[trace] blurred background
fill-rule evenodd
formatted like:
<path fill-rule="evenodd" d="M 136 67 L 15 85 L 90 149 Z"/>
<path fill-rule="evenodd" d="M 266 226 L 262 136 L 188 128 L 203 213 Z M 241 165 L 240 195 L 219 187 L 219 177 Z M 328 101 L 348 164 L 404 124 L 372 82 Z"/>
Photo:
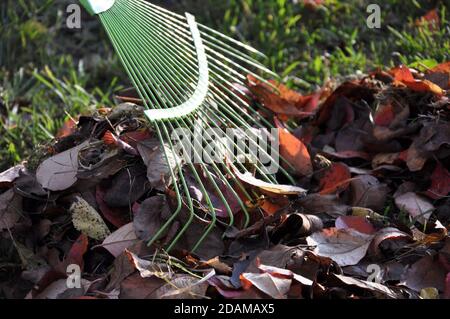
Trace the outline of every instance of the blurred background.
<path fill-rule="evenodd" d="M 249 44 L 267 55 L 265 63 L 278 73 L 288 85 L 306 93 L 315 90 L 331 78 L 338 79 L 357 73 L 368 72 L 379 67 L 389 67 L 399 63 L 424 66 L 450 60 L 450 26 L 449 22 L 450 0 L 349 0 L 345 1 L 331 0 L 167 0 L 153 2 L 179 13 L 187 11 L 195 15 L 198 21 Z M 53 138 L 65 122 L 97 107 L 114 105 L 113 93 L 130 84 L 96 18 L 82 12 L 81 29 L 69 29 L 66 25 L 68 5 L 79 2 L 75 0 L 0 0 L 0 172 L 20 161 L 33 152 L 34 147 Z M 371 29 L 367 27 L 367 5 L 377 2 L 381 8 L 381 29 Z M 429 27 L 421 27 L 425 21 L 433 21 Z"/>

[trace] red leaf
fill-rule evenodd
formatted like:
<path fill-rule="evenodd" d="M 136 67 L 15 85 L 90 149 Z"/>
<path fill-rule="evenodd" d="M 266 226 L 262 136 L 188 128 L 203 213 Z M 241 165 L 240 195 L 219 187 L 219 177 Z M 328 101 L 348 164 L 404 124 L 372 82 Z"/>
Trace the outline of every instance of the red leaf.
<path fill-rule="evenodd" d="M 123 226 L 129 222 L 128 218 L 124 212 L 123 208 L 112 208 L 108 206 L 104 200 L 105 193 L 103 189 L 99 186 L 97 186 L 96 191 L 96 200 L 102 214 L 108 221 L 116 227 L 119 228 Z"/>
<path fill-rule="evenodd" d="M 276 126 L 278 127 L 280 148 L 279 152 L 282 157 L 293 166 L 298 173 L 306 176 L 312 174 L 313 169 L 310 156 L 306 146 L 286 129 L 281 127 L 281 123 L 276 119 Z"/>
<path fill-rule="evenodd" d="M 79 265 L 82 270 L 84 265 L 83 257 L 87 250 L 88 246 L 88 238 L 85 234 L 81 234 L 78 238 L 73 244 L 69 252 L 67 257 L 64 262 L 68 265 L 69 264 L 74 264 Z"/>
<path fill-rule="evenodd" d="M 440 199 L 446 196 L 450 191 L 450 173 L 442 164 L 438 162 L 435 168 L 431 177 L 432 182 L 430 187 L 425 194 L 431 198 L 436 199 Z"/>
<path fill-rule="evenodd" d="M 327 171 L 321 179 L 320 182 L 320 187 L 321 189 L 320 194 L 323 195 L 331 194 L 345 190 L 348 186 L 350 182 L 351 176 L 350 170 L 345 164 L 341 163 L 333 163 L 331 167 Z"/>
<path fill-rule="evenodd" d="M 435 72 L 442 73 L 450 73 L 450 62 L 444 62 L 446 63 L 442 63 L 436 66 L 430 70 L 429 71 L 428 73 L 437 73 Z"/>
<path fill-rule="evenodd" d="M 374 234 L 376 231 L 372 224 L 364 217 L 360 216 L 342 216 L 338 217 L 335 223 L 337 229 L 344 229 L 351 228 L 358 231 L 358 232 L 368 234 Z"/>
<path fill-rule="evenodd" d="M 59 130 L 56 136 L 58 138 L 62 138 L 68 136 L 72 134 L 76 131 L 77 125 L 77 123 L 72 119 L 67 119 L 69 120 L 65 121 L 63 125 Z"/>
<path fill-rule="evenodd" d="M 394 119 L 395 118 L 395 114 L 391 103 L 388 104 L 383 106 L 376 112 L 376 113 L 374 117 L 374 123 L 379 126 L 381 126 L 388 127 Z"/>
<path fill-rule="evenodd" d="M 439 86 L 428 80 L 415 80 L 409 68 L 405 66 L 401 66 L 391 70 L 391 72 L 394 76 L 394 84 L 399 85 L 404 85 L 410 89 L 414 91 L 421 92 L 430 92 L 437 95 L 443 95 L 443 90 Z"/>
<path fill-rule="evenodd" d="M 435 31 L 439 29 L 440 21 L 438 10 L 436 8 L 429 11 L 423 16 L 420 18 L 416 20 L 416 26 L 420 27 L 424 27 L 424 26 L 428 27 L 430 31 Z"/>
<path fill-rule="evenodd" d="M 310 109 L 314 106 L 310 99 L 306 100 L 302 95 L 295 91 L 291 90 L 282 84 L 278 84 L 273 81 L 270 82 L 274 87 L 272 87 L 268 84 L 261 81 L 250 75 L 247 76 L 250 91 L 255 95 L 258 100 L 262 105 L 281 117 L 284 121 L 290 117 L 298 117 L 300 118 L 312 115 L 312 113 L 301 110 L 302 107 L 305 106 L 305 102 L 311 102 Z M 278 91 L 278 92 L 275 91 L 275 87 Z"/>

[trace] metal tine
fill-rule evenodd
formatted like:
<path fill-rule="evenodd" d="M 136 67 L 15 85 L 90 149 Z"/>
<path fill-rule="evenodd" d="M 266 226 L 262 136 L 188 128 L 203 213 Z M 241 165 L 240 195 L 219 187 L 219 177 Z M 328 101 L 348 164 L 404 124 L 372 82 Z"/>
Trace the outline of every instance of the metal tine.
<path fill-rule="evenodd" d="M 246 106 L 252 108 L 246 102 L 242 100 L 242 98 L 238 96 L 233 92 L 227 88 L 219 84 L 220 85 L 230 93 L 232 94 L 241 101 L 246 103 Z M 287 176 L 287 177 L 291 182 L 295 183 L 291 175 L 281 168 L 282 173 Z M 249 118 L 251 120 L 261 128 L 263 128 L 263 127 L 260 123 L 256 122 L 253 118 L 246 113 L 244 112 Z M 253 110 L 256 114 L 262 118 L 266 123 L 266 125 L 273 126 L 263 118 L 261 116 L 257 111 Z M 291 164 L 282 157 L 280 155 L 280 159 L 282 159 L 289 167 L 293 168 Z M 190 71 L 196 71 L 196 68 L 192 65 L 190 69 Z M 227 66 L 223 65 L 223 66 L 227 68 L 231 71 L 236 72 L 236 71 L 232 69 Z M 232 79 L 235 81 L 244 84 L 243 82 L 236 79 Z M 191 65 L 194 62 L 190 61 L 189 61 Z M 213 59 L 209 61 L 216 61 Z M 233 110 L 230 108 L 231 111 L 235 111 Z M 170 43 L 167 44 L 170 46 Z M 274 152 L 278 153 L 277 151 Z M 240 109 L 239 106 L 238 109 Z M 268 155 L 267 152 L 266 155 Z M 271 181 L 274 182 L 276 181 Z"/>
<path fill-rule="evenodd" d="M 220 189 L 210 174 L 208 170 L 204 164 L 200 164 L 206 173 L 209 180 L 215 189 L 217 194 L 220 198 L 224 204 L 226 208 L 230 218 L 230 227 L 234 221 L 234 217 L 229 205 Z M 214 216 L 213 221 L 207 229 L 199 242 L 194 246 L 193 251 L 200 245 L 202 240 L 207 236 L 215 225 L 215 215 L 214 208 L 211 203 L 209 196 L 204 188 L 202 183 L 199 179 L 198 182 L 199 184 L 204 191 L 205 199 L 207 200 L 210 207 L 211 213 Z M 153 81 L 156 79 L 151 73 L 149 78 L 149 74 L 144 70 L 145 76 L 148 81 L 151 77 Z M 130 56 L 134 56 L 135 52 L 141 52 L 139 51 L 133 50 L 133 52 L 129 52 Z M 149 85 L 154 89 L 155 89 L 153 82 L 149 81 Z M 137 55 L 137 61 L 142 60 L 142 56 Z M 174 128 L 170 121 L 168 124 L 171 128 L 173 132 Z M 136 49 L 134 41 L 129 44 Z M 132 64 L 136 64 L 135 67 L 140 67 L 134 60 Z M 145 79 L 142 79 L 146 87 L 147 85 Z M 115 30 L 120 33 L 123 37 L 124 34 L 120 32 L 120 30 Z M 120 20 L 117 26 L 121 27 Z M 221 174 L 220 170 L 217 169 L 218 174 Z M 222 174 L 222 179 L 226 180 Z M 179 124 L 179 120 L 175 122 Z M 123 32 L 125 31 L 122 28 L 121 30 Z M 195 147 L 193 152 L 196 152 Z M 245 206 L 242 207 L 245 209 Z M 233 189 L 229 186 L 233 191 Z"/>
<path fill-rule="evenodd" d="M 117 42 L 109 26 L 110 19 L 113 17 L 108 13 L 99 16 L 103 23 L 106 31 L 122 62 L 125 68 L 130 76 L 131 80 L 141 96 L 146 96 L 149 101 L 150 98 L 140 86 L 134 73 L 133 69 L 129 67 L 127 59 L 123 54 L 120 46 Z M 167 229 L 181 212 L 182 204 L 181 196 L 179 191 L 178 184 L 174 183 L 175 190 L 177 197 L 177 208 L 172 214 L 168 221 L 161 227 L 159 231 L 155 234 L 153 242 L 149 242 L 149 246 Z M 162 135 L 158 124 L 156 122 L 155 127 L 157 131 L 158 139 L 159 139 L 164 151 L 164 155 L 166 159 L 167 163 L 169 163 L 169 160 Z M 188 221 L 182 231 L 184 232 L 192 221 L 193 213 L 192 201 L 189 201 L 190 207 L 189 206 L 190 213 L 190 217 Z M 186 194 L 190 196 L 184 179 L 182 179 L 182 183 Z M 170 173 L 174 181 L 176 181 L 176 175 L 171 168 Z M 182 171 L 180 166 L 177 161 L 177 166 L 180 176 L 182 176 Z M 147 104 L 147 100 L 144 100 L 144 103 Z"/>
<path fill-rule="evenodd" d="M 149 108 L 148 102 L 150 98 L 146 91 L 141 85 L 141 81 L 138 75 L 136 75 L 133 69 L 129 64 L 127 56 L 123 54 L 122 47 L 118 44 L 112 30 L 108 26 L 109 19 L 114 19 L 113 15 L 109 12 L 105 14 L 105 19 L 101 18 L 104 22 L 105 28 L 125 67 L 129 74 L 132 81 L 140 95 L 144 97 L 144 104 Z M 179 209 L 176 210 L 169 219 L 160 229 L 154 237 L 149 243 L 150 246 L 172 223 L 181 211 L 181 204 Z M 194 211 L 190 200 L 189 202 L 190 217 L 184 228 L 180 232 L 178 238 L 181 236 L 182 232 L 186 231 L 189 226 L 192 222 Z M 179 176 L 182 181 L 183 186 L 185 190 L 185 194 L 190 198 L 190 194 L 183 176 L 183 173 L 178 164 L 179 172 Z M 166 145 L 160 131 L 159 124 L 155 122 L 155 125 L 161 145 Z M 161 123 L 162 126 L 167 139 L 170 143 L 170 137 L 164 123 Z M 194 176 L 200 180 L 196 172 L 195 168 L 192 167 Z M 162 107 L 156 99 L 155 106 Z M 182 201 L 178 191 L 177 196 L 177 200 Z M 170 163 L 168 159 L 166 151 L 165 152 L 167 163 Z M 170 246 L 170 248 L 177 243 L 173 241 Z M 214 221 L 215 216 L 214 212 L 212 212 L 213 219 Z M 205 197 L 208 203 L 209 197 Z M 135 53 L 130 52 L 132 57 Z M 207 193 L 203 188 L 202 192 Z M 210 208 L 213 205 L 209 202 Z M 115 19 L 112 23 L 117 23 Z"/>
<path fill-rule="evenodd" d="M 168 19 L 178 23 L 184 26 L 184 30 L 182 27 L 180 32 L 180 28 L 174 27 L 173 31 L 178 33 L 181 36 L 185 38 L 190 36 L 187 33 L 189 29 L 187 24 L 184 23 L 177 19 L 172 19 L 166 16 Z M 260 80 L 269 85 L 274 86 L 270 82 L 256 74 L 250 70 L 238 64 L 237 64 L 230 60 L 229 62 L 234 64 L 237 68 L 241 69 L 249 74 L 251 74 Z M 161 17 L 151 10 L 145 10 L 150 15 L 154 16 L 155 20 L 161 21 L 161 24 L 174 26 L 170 21 L 161 19 Z M 146 2 L 135 2 L 136 8 L 149 9 L 144 6 Z M 136 10 L 135 14 L 140 14 L 144 19 L 149 17 L 148 16 Z M 185 43 L 189 46 L 195 49 L 191 43 Z M 207 50 L 212 51 L 208 46 L 204 46 Z M 261 68 L 261 65 L 256 67 Z M 267 69 L 270 73 L 272 72 Z M 132 5 L 134 3 L 129 3 Z M 262 68 L 265 69 L 265 67 Z"/>
<path fill-rule="evenodd" d="M 195 52 L 191 49 L 193 49 L 192 44 L 187 42 L 183 39 L 182 39 L 178 37 L 176 38 L 181 41 L 177 44 L 179 44 L 183 45 L 188 51 L 193 57 Z M 266 125 L 272 126 L 272 124 L 271 124 L 264 119 L 261 115 L 247 104 L 247 105 L 255 115 L 259 117 L 264 121 Z M 222 64 L 222 66 L 226 68 L 232 72 L 234 72 L 239 76 L 243 77 L 242 76 L 234 70 L 229 67 L 229 66 Z M 192 71 L 197 73 L 197 66 L 193 65 Z M 274 86 L 271 83 L 264 79 L 261 79 L 265 82 L 271 86 Z M 243 83 L 243 82 L 237 79 L 234 80 L 238 83 L 244 84 Z M 190 64 L 193 64 L 192 60 L 190 60 L 186 61 Z M 252 72 L 250 73 L 254 76 L 259 77 L 259 76 Z M 217 61 L 217 59 L 210 59 L 212 62 Z M 183 33 L 179 33 L 184 37 L 187 36 Z M 161 37 L 161 40 L 165 41 L 165 37 Z M 143 16 L 144 20 L 147 16 Z M 142 25 L 145 27 L 148 25 Z M 165 33 L 161 32 L 161 35 Z M 152 29 L 151 25 L 150 28 Z M 189 46 L 189 48 L 186 47 Z"/>
<path fill-rule="evenodd" d="M 267 58 L 267 56 L 259 51 L 250 46 L 243 43 L 225 35 L 221 33 L 202 24 L 198 23 L 198 26 L 203 29 L 229 41 L 236 45 L 240 46 L 248 51 L 258 55 L 263 58 Z M 143 3 L 143 4 L 157 11 L 163 15 L 170 17 L 174 17 L 183 20 L 185 19 L 185 17 L 181 15 L 175 13 L 161 7 L 148 2 Z M 137 3 L 142 4 L 142 2 L 133 0 L 134 3 Z"/>
<path fill-rule="evenodd" d="M 161 73 L 159 74 L 164 74 L 166 73 L 166 69 L 158 67 Z M 239 180 L 236 179 L 236 182 L 241 185 L 241 188 L 244 192 L 245 190 Z M 178 100 L 178 102 L 182 102 L 177 96 L 176 94 L 174 95 Z M 172 79 L 165 77 L 166 79 L 170 81 Z M 227 166 L 225 164 L 224 167 L 225 167 L 229 170 Z M 157 56 L 155 54 L 153 57 L 157 58 Z M 155 63 L 155 65 L 158 65 L 160 63 Z M 148 60 L 149 57 L 150 56 L 146 56 Z M 177 91 L 176 93 L 180 93 L 177 89 Z M 241 198 L 237 197 L 239 201 L 241 200 L 239 199 Z M 168 96 L 171 98 L 171 95 Z M 231 171 L 228 172 L 231 173 Z M 248 198 L 251 199 L 251 197 Z M 170 92 L 173 93 L 175 92 Z M 175 102 L 174 100 L 173 102 Z M 208 137 L 210 137 L 209 135 Z M 245 210 L 245 207 L 244 208 Z"/>
<path fill-rule="evenodd" d="M 192 77 L 191 75 L 187 75 L 187 74 L 183 72 L 185 76 Z M 268 180 L 271 182 L 276 182 L 276 180 L 270 180 L 272 181 Z M 161 71 L 166 71 L 164 69 Z M 178 68 L 178 66 L 175 67 Z M 267 152 L 266 155 L 268 155 Z M 164 58 L 163 56 L 162 58 Z"/>

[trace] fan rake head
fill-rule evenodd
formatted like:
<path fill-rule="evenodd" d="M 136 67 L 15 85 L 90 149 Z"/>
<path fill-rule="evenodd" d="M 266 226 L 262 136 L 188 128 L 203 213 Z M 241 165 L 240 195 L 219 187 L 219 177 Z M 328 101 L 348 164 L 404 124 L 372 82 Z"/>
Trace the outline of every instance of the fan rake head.
<path fill-rule="evenodd" d="M 275 159 L 285 162 L 284 167 L 291 165 L 279 155 L 276 141 L 278 134 L 268 134 L 272 124 L 263 117 L 245 97 L 247 74 L 270 85 L 264 77 L 277 76 L 258 61 L 264 55 L 244 44 L 196 22 L 191 14 L 179 15 L 143 0 L 80 0 L 90 13 L 98 15 L 122 63 L 146 107 L 145 114 L 160 140 L 173 182 L 172 187 L 177 199 L 176 208 L 168 220 L 149 241 L 151 245 L 165 233 L 183 209 L 189 210 L 187 220 L 168 245 L 167 251 L 174 246 L 196 218 L 205 223 L 205 230 L 191 250 L 195 251 L 217 224 L 232 227 L 235 223 L 236 208 L 231 208 L 225 195 L 234 197 L 244 217 L 241 227 L 246 227 L 250 221 L 248 205 L 256 200 L 256 194 L 242 183 L 242 174 L 256 174 L 265 183 L 277 183 L 275 173 L 279 171 L 293 184 L 293 178 Z M 193 178 L 199 189 L 204 207 L 199 209 L 192 197 L 192 191 L 186 177 L 187 173 Z M 226 216 L 218 217 L 206 185 L 213 189 L 214 196 L 226 210 Z"/>

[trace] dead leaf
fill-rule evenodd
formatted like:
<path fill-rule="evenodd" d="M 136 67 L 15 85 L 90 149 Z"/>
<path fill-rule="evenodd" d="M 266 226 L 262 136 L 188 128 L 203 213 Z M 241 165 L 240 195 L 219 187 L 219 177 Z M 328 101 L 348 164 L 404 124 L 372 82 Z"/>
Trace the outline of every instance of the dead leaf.
<path fill-rule="evenodd" d="M 172 152 L 171 148 L 167 145 L 161 146 L 159 140 L 155 138 L 153 138 L 141 142 L 137 144 L 137 148 L 147 168 L 147 177 L 151 186 L 161 191 L 165 190 L 164 181 L 170 184 L 171 178 L 170 169 L 175 170 L 178 164 L 181 164 L 181 159 L 177 155 Z M 169 162 L 169 164 L 166 159 L 166 154 Z"/>
<path fill-rule="evenodd" d="M 275 299 L 286 299 L 286 296 L 290 289 L 292 283 L 292 279 L 282 278 L 276 277 L 268 273 L 257 274 L 253 273 L 243 273 L 240 277 L 244 289 L 248 289 L 252 286 L 254 286 L 269 296 Z"/>
<path fill-rule="evenodd" d="M 171 212 L 165 197 L 164 195 L 159 195 L 148 198 L 143 201 L 134 217 L 133 222 L 134 230 L 138 238 L 144 240 L 148 240 L 158 232 L 158 231 L 171 216 Z M 160 236 L 162 237 L 166 236 L 168 229 Z"/>
<path fill-rule="evenodd" d="M 10 229 L 14 227 L 14 226 L 19 220 L 21 216 L 22 206 L 22 199 L 19 195 L 15 194 L 13 189 L 10 189 L 0 195 L 0 230 Z"/>
<path fill-rule="evenodd" d="M 450 174 L 448 170 L 439 162 L 438 162 L 432 174 L 431 179 L 431 185 L 425 193 L 427 196 L 433 199 L 440 199 L 446 197 L 450 191 Z"/>
<path fill-rule="evenodd" d="M 365 255 L 374 236 L 372 235 L 364 234 L 350 228 L 346 229 L 329 228 L 316 233 L 306 238 L 308 245 L 315 246 L 314 252 L 321 256 L 328 257 L 332 259 L 341 266 L 356 265 Z"/>
<path fill-rule="evenodd" d="M 25 168 L 23 164 L 19 164 L 19 165 L 14 166 L 7 170 L 1 173 L 0 174 L 0 187 L 10 187 L 15 180 L 19 177 L 21 172 L 25 170 Z"/>
<path fill-rule="evenodd" d="M 362 233 L 370 235 L 374 234 L 376 231 L 372 224 L 364 217 L 354 216 L 341 216 L 336 219 L 336 220 L 335 224 L 337 229 L 346 229 L 350 228 Z"/>
<path fill-rule="evenodd" d="M 380 211 L 384 208 L 387 198 L 389 191 L 388 185 L 380 183 L 376 177 L 369 175 L 361 175 L 352 179 L 350 184 L 351 186 L 351 205 L 354 207 L 364 207 L 369 208 L 375 211 Z"/>
<path fill-rule="evenodd" d="M 133 223 L 128 223 L 117 230 L 104 239 L 103 243 L 100 245 L 111 253 L 115 257 L 117 257 L 125 251 L 129 247 L 135 243 L 138 239 L 134 231 Z"/>
<path fill-rule="evenodd" d="M 413 192 L 408 192 L 395 198 L 395 202 L 398 208 L 406 212 L 413 218 L 423 224 L 427 222 L 435 208 L 426 198 L 420 196 Z"/>
<path fill-rule="evenodd" d="M 101 217 L 95 209 L 91 206 L 81 197 L 77 196 L 74 202 L 70 205 L 70 210 L 72 214 L 72 221 L 75 228 L 90 237 L 97 240 L 103 240 L 111 234 L 107 226 Z"/>
<path fill-rule="evenodd" d="M 165 280 L 170 280 L 174 275 L 174 274 L 170 266 L 166 263 L 156 262 L 147 260 L 140 258 L 135 254 L 127 250 L 125 251 L 130 261 L 139 272 L 141 277 L 145 278 L 156 277 Z"/>
<path fill-rule="evenodd" d="M 37 169 L 36 174 L 37 181 L 46 189 L 53 191 L 61 191 L 67 189 L 73 185 L 74 185 L 77 180 L 78 162 L 78 152 L 90 143 L 87 141 L 73 148 L 53 156 L 42 162 Z"/>
<path fill-rule="evenodd" d="M 320 194 L 325 195 L 343 191 L 347 188 L 350 183 L 351 178 L 351 174 L 346 164 L 340 163 L 333 163 L 331 167 L 327 169 L 324 175 L 320 180 L 320 190 L 321 188 Z"/>
<path fill-rule="evenodd" d="M 279 152 L 280 156 L 284 158 L 295 170 L 300 175 L 308 176 L 312 174 L 313 168 L 310 155 L 306 146 L 286 129 L 281 127 L 277 124 L 279 136 Z"/>
<path fill-rule="evenodd" d="M 239 179 L 247 184 L 257 187 L 267 192 L 275 194 L 288 195 L 303 195 L 308 191 L 299 187 L 288 185 L 273 184 L 271 183 L 265 182 L 254 177 L 251 173 L 247 172 L 244 174 L 240 173 L 236 168 L 234 172 Z"/>
<path fill-rule="evenodd" d="M 207 280 L 211 278 L 214 274 L 214 270 L 212 272 L 201 279 L 188 275 L 177 275 L 170 280 L 170 282 L 157 289 L 153 294 L 153 298 L 160 299 L 201 299 L 205 298 L 206 291 L 209 285 L 208 286 Z"/>
<path fill-rule="evenodd" d="M 422 289 L 432 287 L 437 289 L 442 292 L 444 292 L 445 286 L 445 280 L 447 273 L 437 259 L 432 256 L 428 255 L 422 258 L 407 269 L 402 278 L 402 282 L 400 284 L 405 286 L 418 292 Z"/>
<path fill-rule="evenodd" d="M 386 286 L 375 282 L 366 281 L 346 276 L 342 275 L 334 274 L 332 276 L 340 281 L 345 284 L 355 286 L 359 288 L 371 291 L 385 296 L 392 299 L 403 299 L 403 296 L 401 294 Z"/>

